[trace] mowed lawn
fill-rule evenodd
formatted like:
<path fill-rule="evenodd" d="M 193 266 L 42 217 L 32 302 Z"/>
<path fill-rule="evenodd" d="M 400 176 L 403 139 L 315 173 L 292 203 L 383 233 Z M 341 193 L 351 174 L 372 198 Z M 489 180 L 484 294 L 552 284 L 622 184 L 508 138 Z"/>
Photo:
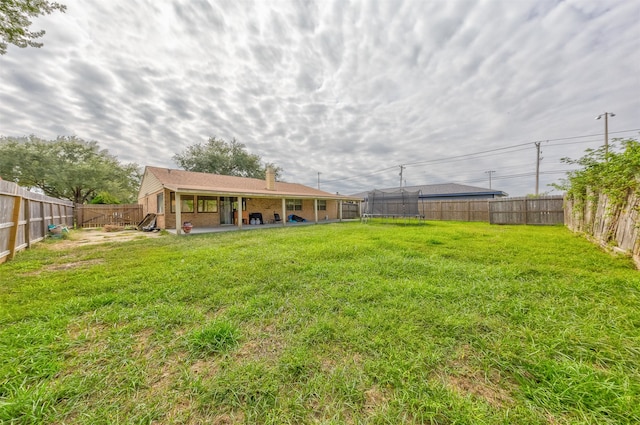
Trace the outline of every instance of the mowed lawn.
<path fill-rule="evenodd" d="M 153 423 L 272 424 L 640 424 L 640 275 L 629 258 L 615 258 L 563 227 L 493 226 L 482 223 L 429 222 L 423 225 L 405 225 L 349 223 L 204 235 L 172 236 L 59 250 L 56 241 L 43 242 L 0 267 L 0 423 L 113 424 Z"/>

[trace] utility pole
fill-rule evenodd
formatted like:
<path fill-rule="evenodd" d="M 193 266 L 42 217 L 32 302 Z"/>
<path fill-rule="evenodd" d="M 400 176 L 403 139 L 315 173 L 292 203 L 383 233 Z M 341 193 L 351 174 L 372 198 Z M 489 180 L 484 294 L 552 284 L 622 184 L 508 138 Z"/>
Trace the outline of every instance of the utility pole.
<path fill-rule="evenodd" d="M 614 117 L 615 115 L 614 113 L 606 112 L 596 117 L 596 121 L 597 120 L 601 119 L 604 115 L 605 129 L 605 133 L 604 137 L 605 141 L 605 161 L 607 160 L 608 154 L 608 117 Z"/>
<path fill-rule="evenodd" d="M 539 142 L 535 142 L 535 145 L 537 150 L 536 171 L 536 176 L 535 193 L 536 197 L 539 193 L 539 169 L 540 163 L 542 159 L 540 156 L 541 151 L 540 146 L 541 146 L 541 142 L 537 141 Z"/>
<path fill-rule="evenodd" d="M 406 167 L 404 165 L 400 165 L 400 174 L 399 172 L 400 178 L 400 188 L 402 187 L 403 177 L 403 171 Z"/>
<path fill-rule="evenodd" d="M 486 172 L 484 173 L 489 175 L 489 188 L 492 189 L 492 174 L 496 173 L 496 171 L 492 170 L 488 170 L 490 171 L 484 171 Z"/>
<path fill-rule="evenodd" d="M 320 178 L 321 172 L 318 172 L 317 175 L 318 175 L 317 182 L 317 187 L 319 191 L 320 189 Z"/>

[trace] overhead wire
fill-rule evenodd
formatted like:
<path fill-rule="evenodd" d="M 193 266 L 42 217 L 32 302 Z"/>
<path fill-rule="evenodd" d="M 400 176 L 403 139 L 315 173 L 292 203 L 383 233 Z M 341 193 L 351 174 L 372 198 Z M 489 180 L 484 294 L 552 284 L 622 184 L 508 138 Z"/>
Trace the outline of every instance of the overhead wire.
<path fill-rule="evenodd" d="M 465 154 L 442 158 L 405 163 L 392 166 L 370 172 L 347 177 L 325 180 L 322 182 L 325 184 L 352 180 L 367 177 L 395 169 L 401 166 L 410 167 L 417 167 L 423 165 L 429 165 L 441 163 L 452 162 L 463 159 L 468 159 L 483 158 L 489 156 L 494 156 L 497 151 L 499 155 L 516 152 L 529 149 L 534 142 L 525 142 L 509 146 L 481 151 Z M 593 134 L 550 139 L 540 140 L 542 142 L 550 142 L 579 139 L 589 137 L 603 136 L 604 132 L 599 134 Z M 579 144 L 597 142 L 597 140 L 588 140 L 584 141 L 547 144 L 546 147 L 553 147 L 572 144 Z M 610 134 L 616 134 L 640 131 L 640 127 L 636 129 L 623 130 L 607 133 Z"/>

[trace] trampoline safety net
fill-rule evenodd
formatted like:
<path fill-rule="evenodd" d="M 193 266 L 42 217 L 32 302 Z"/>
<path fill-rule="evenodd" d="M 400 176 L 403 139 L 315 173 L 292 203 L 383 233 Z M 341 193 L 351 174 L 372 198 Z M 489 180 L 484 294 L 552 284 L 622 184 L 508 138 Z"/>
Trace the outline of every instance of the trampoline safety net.
<path fill-rule="evenodd" d="M 365 213 L 372 216 L 403 217 L 414 217 L 419 215 L 419 210 L 418 203 L 420 191 L 408 191 L 403 189 L 399 189 L 394 191 L 387 191 L 375 190 L 368 193 L 367 200 L 365 206 Z"/>

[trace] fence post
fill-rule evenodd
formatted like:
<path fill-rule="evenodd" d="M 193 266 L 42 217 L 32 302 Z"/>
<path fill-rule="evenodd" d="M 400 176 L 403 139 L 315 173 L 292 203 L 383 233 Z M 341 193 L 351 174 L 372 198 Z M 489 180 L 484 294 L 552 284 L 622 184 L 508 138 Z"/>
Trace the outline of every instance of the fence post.
<path fill-rule="evenodd" d="M 21 199 L 22 199 L 20 195 L 14 195 L 14 207 L 12 217 L 13 226 L 11 227 L 9 237 L 9 254 L 8 259 L 10 260 L 14 258 L 16 252 L 17 244 L 17 236 L 19 228 L 19 224 L 21 203 Z"/>
<path fill-rule="evenodd" d="M 46 236 L 47 234 L 47 226 L 45 216 L 45 205 L 44 207 L 45 202 L 46 201 L 43 200 L 39 201 L 42 221 L 42 234 Z"/>
<path fill-rule="evenodd" d="M 31 200 L 25 199 L 23 200 L 25 211 L 25 216 L 26 222 L 24 234 L 25 236 L 25 242 L 28 248 L 32 247 L 31 246 L 31 222 L 32 220 L 30 208 L 31 208 Z"/>

